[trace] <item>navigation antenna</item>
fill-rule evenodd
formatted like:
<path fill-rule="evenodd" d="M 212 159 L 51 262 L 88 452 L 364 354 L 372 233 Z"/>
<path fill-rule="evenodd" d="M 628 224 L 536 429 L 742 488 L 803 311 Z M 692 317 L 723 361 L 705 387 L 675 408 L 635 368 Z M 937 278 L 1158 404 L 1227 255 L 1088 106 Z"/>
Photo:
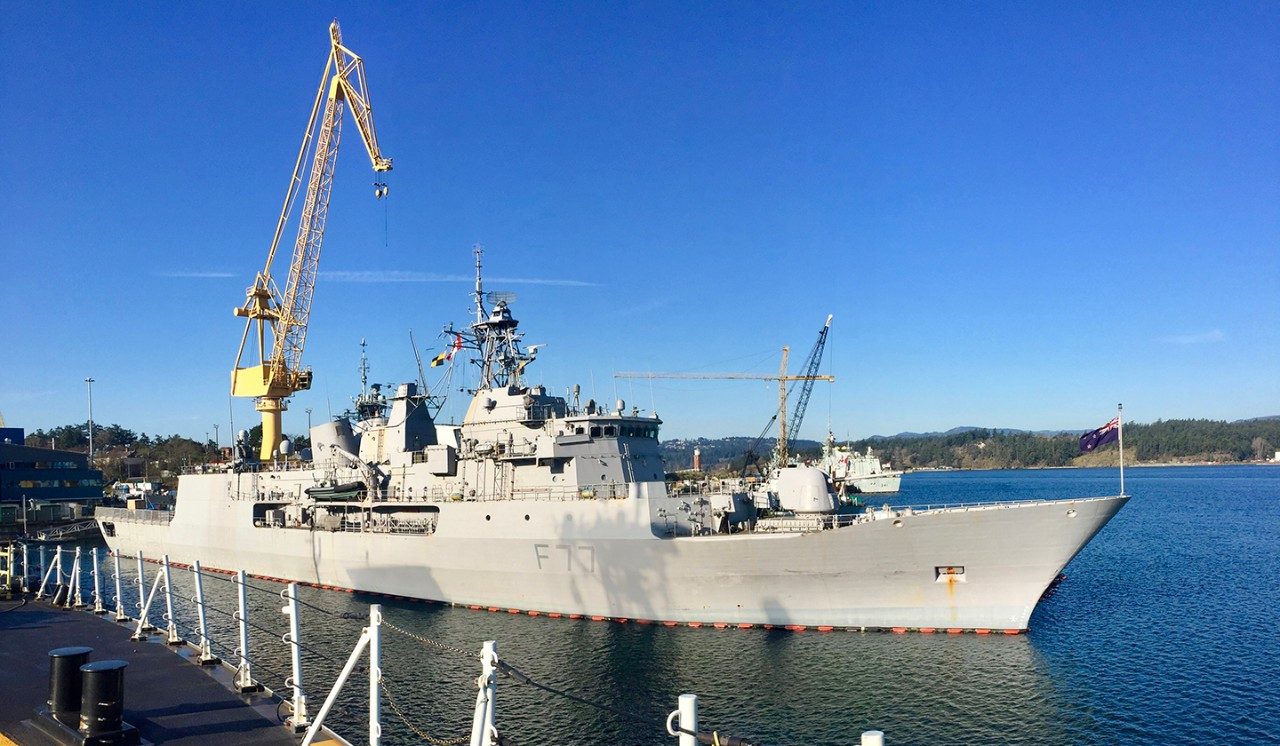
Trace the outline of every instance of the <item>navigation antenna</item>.
<path fill-rule="evenodd" d="M 409 336 L 411 345 L 417 365 L 419 386 L 423 395 L 428 395 L 428 388 L 425 379 L 425 374 L 421 357 L 414 338 L 413 330 L 409 329 Z"/>
<path fill-rule="evenodd" d="M 359 368 L 361 379 L 361 394 L 368 394 L 368 378 L 369 366 L 366 352 L 367 342 L 363 337 L 360 342 L 361 354 Z"/>
<path fill-rule="evenodd" d="M 475 259 L 475 268 L 476 272 L 474 297 L 475 295 L 476 323 L 480 323 L 484 321 L 487 315 L 483 305 L 484 297 L 482 278 L 482 262 L 483 246 L 477 242 L 473 248 Z"/>

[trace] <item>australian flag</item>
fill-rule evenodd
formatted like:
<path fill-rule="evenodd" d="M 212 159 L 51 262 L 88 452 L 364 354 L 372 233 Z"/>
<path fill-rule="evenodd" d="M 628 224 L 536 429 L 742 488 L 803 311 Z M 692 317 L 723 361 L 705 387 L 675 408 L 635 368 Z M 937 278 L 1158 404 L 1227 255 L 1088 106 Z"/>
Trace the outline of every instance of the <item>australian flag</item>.
<path fill-rule="evenodd" d="M 1090 452 L 1103 445 L 1117 440 L 1119 436 L 1120 419 L 1116 417 L 1102 427 L 1081 436 L 1079 440 L 1079 447 L 1081 452 Z"/>

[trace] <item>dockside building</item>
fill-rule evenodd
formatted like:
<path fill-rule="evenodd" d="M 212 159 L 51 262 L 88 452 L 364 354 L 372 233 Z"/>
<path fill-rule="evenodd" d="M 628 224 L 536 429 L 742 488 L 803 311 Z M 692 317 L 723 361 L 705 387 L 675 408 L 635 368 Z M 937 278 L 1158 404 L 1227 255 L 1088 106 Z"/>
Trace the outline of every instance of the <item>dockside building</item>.
<path fill-rule="evenodd" d="M 21 528 L 26 503 L 26 520 L 32 526 L 79 517 L 86 509 L 98 504 L 103 499 L 103 480 L 101 471 L 89 468 L 86 454 L 24 445 L 24 430 L 20 428 L 0 428 L 0 529 Z"/>

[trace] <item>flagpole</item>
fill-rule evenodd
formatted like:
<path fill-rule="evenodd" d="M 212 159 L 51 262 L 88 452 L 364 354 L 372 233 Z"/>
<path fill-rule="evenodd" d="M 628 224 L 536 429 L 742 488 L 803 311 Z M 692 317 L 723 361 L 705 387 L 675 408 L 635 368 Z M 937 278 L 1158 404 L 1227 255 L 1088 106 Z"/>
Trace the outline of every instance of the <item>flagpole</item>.
<path fill-rule="evenodd" d="M 1118 443 L 1120 452 L 1119 461 L 1120 491 L 1121 496 L 1125 495 L 1124 488 L 1124 452 L 1123 429 L 1123 407 L 1122 403 L 1118 405 L 1118 416 L 1119 426 Z"/>

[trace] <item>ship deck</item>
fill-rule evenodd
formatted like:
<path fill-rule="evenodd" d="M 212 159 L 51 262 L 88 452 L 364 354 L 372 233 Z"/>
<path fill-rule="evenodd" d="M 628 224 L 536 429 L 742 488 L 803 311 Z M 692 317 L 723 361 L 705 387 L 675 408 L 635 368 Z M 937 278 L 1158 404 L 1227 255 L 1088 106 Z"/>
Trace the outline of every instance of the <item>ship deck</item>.
<path fill-rule="evenodd" d="M 275 711 L 276 701 L 267 695 L 239 696 L 227 688 L 216 677 L 227 675 L 222 666 L 199 667 L 183 655 L 160 642 L 138 642 L 130 639 L 130 629 L 86 612 L 56 608 L 44 602 L 13 600 L 0 609 L 0 711 L 0 744 L 13 743 L 35 746 L 56 743 L 33 725 L 36 709 L 44 705 L 48 694 L 49 670 L 48 650 L 66 646 L 92 646 L 92 661 L 121 659 L 130 663 L 125 673 L 124 721 L 137 728 L 144 741 L 182 746 L 215 743 L 292 746 L 297 742 L 283 726 L 263 713 Z"/>

